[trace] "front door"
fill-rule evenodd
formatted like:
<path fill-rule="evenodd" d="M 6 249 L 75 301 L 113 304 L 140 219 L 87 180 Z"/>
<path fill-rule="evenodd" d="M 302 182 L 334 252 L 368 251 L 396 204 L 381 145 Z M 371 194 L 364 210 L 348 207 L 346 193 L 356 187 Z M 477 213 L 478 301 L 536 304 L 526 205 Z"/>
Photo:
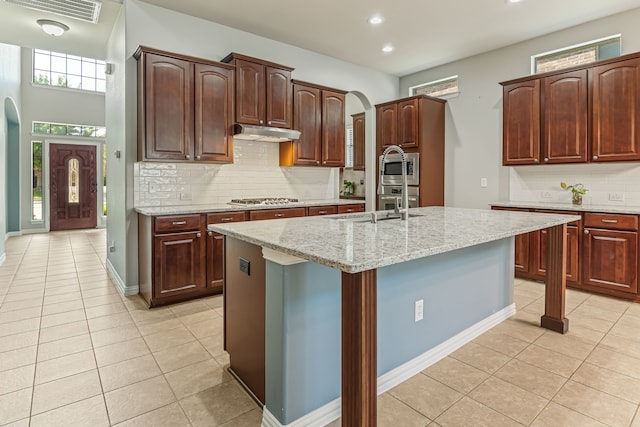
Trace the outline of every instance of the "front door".
<path fill-rule="evenodd" d="M 59 230 L 93 228 L 97 227 L 97 197 L 96 146 L 61 144 L 51 143 L 49 153 L 50 177 L 50 230 Z"/>

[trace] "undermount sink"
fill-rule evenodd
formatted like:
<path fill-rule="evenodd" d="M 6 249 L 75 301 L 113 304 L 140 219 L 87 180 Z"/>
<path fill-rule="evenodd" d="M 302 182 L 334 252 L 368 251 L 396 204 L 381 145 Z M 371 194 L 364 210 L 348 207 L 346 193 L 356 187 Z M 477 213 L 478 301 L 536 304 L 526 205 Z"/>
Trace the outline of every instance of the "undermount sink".
<path fill-rule="evenodd" d="M 346 222 L 355 222 L 359 223 L 372 222 L 372 213 L 367 214 L 349 215 L 340 216 L 328 217 L 327 218 L 337 221 Z M 378 213 L 377 218 L 378 222 L 382 221 L 393 220 L 400 220 L 401 216 L 397 214 L 390 212 L 384 213 Z M 418 217 L 424 216 L 421 214 L 417 214 L 409 213 L 409 218 Z"/>

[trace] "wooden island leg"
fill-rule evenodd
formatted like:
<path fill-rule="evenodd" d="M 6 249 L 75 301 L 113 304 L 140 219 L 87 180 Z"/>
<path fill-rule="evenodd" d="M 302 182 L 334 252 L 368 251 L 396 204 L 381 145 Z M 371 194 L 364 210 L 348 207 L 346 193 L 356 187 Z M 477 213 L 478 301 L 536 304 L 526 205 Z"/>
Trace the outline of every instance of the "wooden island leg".
<path fill-rule="evenodd" d="M 377 270 L 373 269 L 353 274 L 342 272 L 342 417 L 342 427 L 376 427 L 377 421 Z"/>
<path fill-rule="evenodd" d="M 541 318 L 541 327 L 564 334 L 568 331 L 569 320 L 565 316 L 566 271 L 566 262 L 567 240 L 566 235 L 567 227 L 565 223 L 561 225 L 547 228 L 546 286 L 545 293 L 545 313 Z"/>

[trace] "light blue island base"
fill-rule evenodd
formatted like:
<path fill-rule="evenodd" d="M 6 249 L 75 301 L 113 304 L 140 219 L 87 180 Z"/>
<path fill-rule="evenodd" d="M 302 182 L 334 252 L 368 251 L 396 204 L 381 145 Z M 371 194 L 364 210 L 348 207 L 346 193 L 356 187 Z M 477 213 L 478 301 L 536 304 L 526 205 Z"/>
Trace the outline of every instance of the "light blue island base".
<path fill-rule="evenodd" d="M 377 358 L 378 394 L 385 392 L 431 365 L 515 313 L 513 291 L 514 237 L 510 237 L 474 246 L 383 267 L 377 269 Z M 262 426 L 323 426 L 341 416 L 341 271 L 263 247 L 266 264 L 266 399 Z M 414 316 L 415 303 L 420 300 L 424 303 L 424 319 L 416 322 Z"/>

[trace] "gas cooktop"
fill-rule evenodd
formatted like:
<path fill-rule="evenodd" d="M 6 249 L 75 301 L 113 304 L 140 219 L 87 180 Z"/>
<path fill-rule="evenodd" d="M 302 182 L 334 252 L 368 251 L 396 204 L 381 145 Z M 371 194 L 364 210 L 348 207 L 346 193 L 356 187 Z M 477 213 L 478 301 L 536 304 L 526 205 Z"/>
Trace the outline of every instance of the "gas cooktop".
<path fill-rule="evenodd" d="M 269 198 L 253 198 L 233 199 L 228 203 L 231 205 L 244 205 L 259 206 L 282 205 L 286 205 L 299 202 L 298 198 L 274 197 Z"/>

